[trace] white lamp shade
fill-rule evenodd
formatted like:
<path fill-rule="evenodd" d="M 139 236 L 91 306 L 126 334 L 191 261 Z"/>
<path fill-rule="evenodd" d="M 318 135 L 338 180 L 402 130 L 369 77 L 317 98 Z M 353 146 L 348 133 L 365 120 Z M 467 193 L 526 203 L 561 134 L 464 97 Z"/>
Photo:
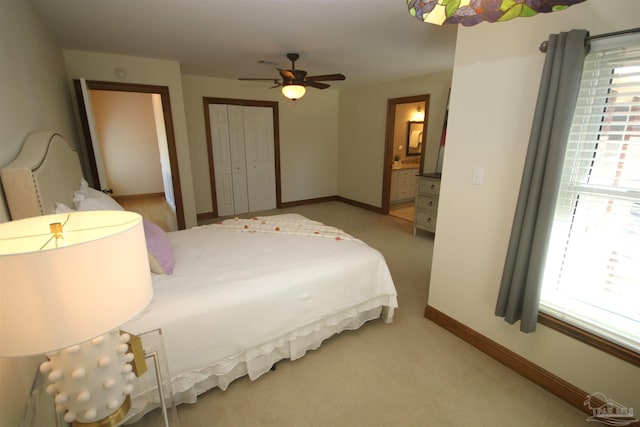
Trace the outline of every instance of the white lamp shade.
<path fill-rule="evenodd" d="M 301 85 L 286 85 L 282 87 L 282 92 L 284 96 L 292 100 L 296 100 L 302 97 L 306 92 L 306 88 Z"/>
<path fill-rule="evenodd" d="M 63 348 L 86 341 L 120 326 L 144 309 L 151 300 L 153 293 L 142 219 L 137 213 L 123 211 L 87 211 L 29 218 L 0 224 L 0 356 L 17 356 L 38 354 Z M 49 226 L 53 223 L 62 223 L 65 246 L 56 248 L 56 239 L 52 237 Z"/>

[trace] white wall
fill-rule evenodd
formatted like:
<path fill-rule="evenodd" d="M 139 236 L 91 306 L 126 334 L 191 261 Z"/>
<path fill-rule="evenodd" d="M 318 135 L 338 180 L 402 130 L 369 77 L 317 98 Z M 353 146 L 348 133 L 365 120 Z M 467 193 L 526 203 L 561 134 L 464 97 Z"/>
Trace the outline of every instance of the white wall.
<path fill-rule="evenodd" d="M 18 153 L 26 136 L 32 131 L 43 130 L 56 130 L 74 145 L 76 140 L 75 126 L 61 51 L 55 44 L 29 2 L 21 0 L 1 0 L 0 5 L 0 167 L 7 165 Z M 0 426 L 17 426 L 24 412 L 26 400 L 37 365 L 44 357 L 25 358 L 0 358 Z M 9 217 L 4 198 L 0 191 L 0 221 L 7 221 Z"/>
<path fill-rule="evenodd" d="M 82 78 L 92 80 L 165 86 L 169 88 L 171 110 L 173 121 L 176 146 L 186 229 L 197 225 L 191 168 L 191 163 L 187 133 L 181 76 L 179 62 L 164 60 L 70 50 L 64 50 L 63 54 L 67 72 L 69 90 L 72 91 L 72 80 Z M 116 67 L 124 70 L 126 75 L 122 78 L 116 77 Z"/>
<path fill-rule="evenodd" d="M 593 35 L 636 27 L 640 16 L 640 3 L 636 0 L 590 0 L 559 12 L 494 24 L 485 23 L 472 27 L 460 27 L 458 32 L 447 139 L 430 285 L 429 304 L 439 310 L 587 392 L 600 392 L 628 407 L 640 408 L 640 369 L 539 324 L 537 333 L 529 334 L 520 333 L 517 325 L 512 326 L 495 316 L 494 312 L 529 135 L 544 57 L 537 48 L 550 34 L 577 28 L 588 29 Z M 471 185 L 472 168 L 476 166 L 485 167 L 484 184 Z"/>
<path fill-rule="evenodd" d="M 430 103 L 427 136 L 427 151 L 438 150 L 451 79 L 452 71 L 443 71 L 409 79 L 340 91 L 339 120 L 338 174 L 338 195 L 353 200 L 378 207 L 382 206 L 383 163 L 384 159 L 387 109 L 387 100 L 391 98 L 430 94 Z M 425 171 L 435 171 L 435 162 L 438 158 L 434 158 L 433 165 L 425 163 Z"/>
<path fill-rule="evenodd" d="M 203 97 L 227 98 L 278 102 L 279 116 L 282 199 L 284 202 L 332 196 L 337 193 L 338 102 L 338 92 L 332 89 L 320 90 L 310 88 L 305 96 L 295 102 L 285 99 L 278 89 L 269 89 L 269 83 L 256 83 L 183 74 L 182 78 L 193 175 L 197 213 L 209 213 L 212 208 L 204 116 Z"/>
<path fill-rule="evenodd" d="M 71 101 L 65 82 L 65 72 L 60 50 L 54 43 L 43 27 L 39 18 L 29 3 L 18 0 L 1 0 L 0 5 L 0 41 L 1 45 L 0 72 L 0 166 L 4 166 L 16 157 L 28 132 L 39 130 L 57 130 L 74 145 L 76 140 L 75 123 L 72 116 Z M 0 220 L 5 221 L 9 217 L 2 194 L 0 198 Z"/>
<path fill-rule="evenodd" d="M 152 98 L 155 94 L 97 90 L 90 90 L 91 102 L 96 123 L 96 131 L 109 189 L 113 189 L 113 196 L 164 193 L 160 160 L 159 139 L 157 131 Z"/>

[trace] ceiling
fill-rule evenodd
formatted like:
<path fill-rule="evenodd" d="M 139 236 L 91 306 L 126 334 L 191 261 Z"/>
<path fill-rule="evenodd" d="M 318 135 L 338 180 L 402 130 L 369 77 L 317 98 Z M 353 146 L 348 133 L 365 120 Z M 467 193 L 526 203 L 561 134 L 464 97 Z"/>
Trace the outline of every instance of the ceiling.
<path fill-rule="evenodd" d="M 421 22 L 407 13 L 406 0 L 115 0 L 30 0 L 62 48 L 171 60 L 180 62 L 182 73 L 233 79 L 241 77 L 279 78 L 274 67 L 291 68 L 285 53 L 294 52 L 301 54 L 295 68 L 306 70 L 311 75 L 341 73 L 346 76 L 346 81 L 330 82 L 333 88 L 347 88 L 368 85 L 452 69 L 457 27 L 452 25 L 441 27 Z M 271 86 L 270 82 L 245 82 L 242 84 Z"/>

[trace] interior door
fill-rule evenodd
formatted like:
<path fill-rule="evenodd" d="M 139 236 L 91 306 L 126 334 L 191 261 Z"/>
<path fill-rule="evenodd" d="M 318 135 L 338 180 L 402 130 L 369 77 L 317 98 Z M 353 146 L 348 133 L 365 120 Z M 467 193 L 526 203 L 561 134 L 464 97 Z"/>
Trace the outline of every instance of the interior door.
<path fill-rule="evenodd" d="M 383 168 L 382 196 L 381 205 L 379 212 L 383 214 L 389 214 L 390 210 L 390 203 L 392 175 L 392 168 L 394 157 L 396 153 L 395 148 L 397 118 L 398 111 L 403 104 L 410 104 L 421 103 L 424 114 L 423 123 L 423 139 L 419 167 L 419 174 L 425 173 L 425 158 L 427 154 L 426 148 L 428 142 L 426 138 L 428 126 L 427 122 L 429 109 L 430 95 L 428 94 L 420 95 L 397 98 L 391 98 L 387 100 L 387 112 L 385 144 Z M 404 118 L 398 116 L 398 120 L 402 121 L 402 127 L 406 126 L 406 122 L 416 120 L 408 117 Z"/>
<path fill-rule="evenodd" d="M 213 218 L 219 216 L 227 216 L 247 212 L 281 207 L 281 192 L 278 103 L 270 101 L 203 97 L 206 130 L 211 200 L 212 206 L 211 212 L 197 214 L 202 217 Z"/>
<path fill-rule="evenodd" d="M 276 197 L 273 125 L 271 109 L 262 107 L 243 107 L 246 162 L 247 191 L 250 212 L 272 209 L 276 208 Z"/>
<path fill-rule="evenodd" d="M 274 148 L 272 109 L 268 108 L 237 105 L 211 104 L 209 108 L 209 124 L 210 128 L 217 204 L 219 216 L 224 216 L 276 208 L 275 153 Z"/>
<path fill-rule="evenodd" d="M 96 169 L 91 168 L 88 179 L 91 186 L 108 192 L 109 188 L 104 164 L 97 135 L 95 118 L 90 97 L 89 89 L 85 79 L 81 78 L 82 79 L 74 80 L 74 84 L 77 96 L 79 111 L 85 135 L 89 138 L 91 144 L 87 143 L 84 148 L 87 152 L 88 159 L 93 160 Z"/>
<path fill-rule="evenodd" d="M 169 192 L 165 187 L 165 194 L 171 206 L 175 206 L 175 212 L 177 223 L 179 229 L 185 229 L 185 221 L 175 136 L 174 132 L 169 88 L 165 86 L 115 82 L 93 81 L 87 81 L 83 83 L 84 79 L 73 79 L 74 87 L 85 144 L 79 144 L 82 159 L 84 176 L 92 187 L 109 190 L 106 178 L 106 170 L 102 154 L 98 148 L 98 144 L 95 119 L 92 114 L 89 90 L 142 93 L 160 95 L 156 101 L 158 108 L 154 110 L 155 119 L 159 137 L 162 133 L 162 141 L 158 140 L 161 158 L 165 163 L 163 178 L 164 187 L 172 186 Z M 161 133 L 159 127 L 163 128 Z M 99 175 L 103 175 L 102 180 Z"/>
<path fill-rule="evenodd" d="M 243 113 L 244 107 L 237 105 L 227 105 L 229 125 L 229 140 L 232 168 L 233 187 L 234 209 L 234 213 L 244 213 L 250 211 L 247 177 L 247 168 L 245 146 L 245 139 L 246 135 L 245 130 L 246 122 Z"/>
<path fill-rule="evenodd" d="M 235 211 L 234 206 L 233 181 L 232 172 L 233 168 L 230 151 L 227 106 L 219 104 L 211 104 L 209 107 L 209 124 L 211 132 L 212 152 L 215 174 L 215 179 L 216 199 L 218 210 L 218 215 L 223 216 L 233 215 Z"/>

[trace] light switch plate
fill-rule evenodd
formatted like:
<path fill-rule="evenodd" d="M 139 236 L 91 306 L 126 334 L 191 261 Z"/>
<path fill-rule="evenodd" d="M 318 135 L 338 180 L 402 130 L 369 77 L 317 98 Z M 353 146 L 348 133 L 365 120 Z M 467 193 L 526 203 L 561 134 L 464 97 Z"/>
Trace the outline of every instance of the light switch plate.
<path fill-rule="evenodd" d="M 481 185 L 483 182 L 484 172 L 484 168 L 480 167 L 474 167 L 472 175 L 472 184 L 477 185 Z"/>

